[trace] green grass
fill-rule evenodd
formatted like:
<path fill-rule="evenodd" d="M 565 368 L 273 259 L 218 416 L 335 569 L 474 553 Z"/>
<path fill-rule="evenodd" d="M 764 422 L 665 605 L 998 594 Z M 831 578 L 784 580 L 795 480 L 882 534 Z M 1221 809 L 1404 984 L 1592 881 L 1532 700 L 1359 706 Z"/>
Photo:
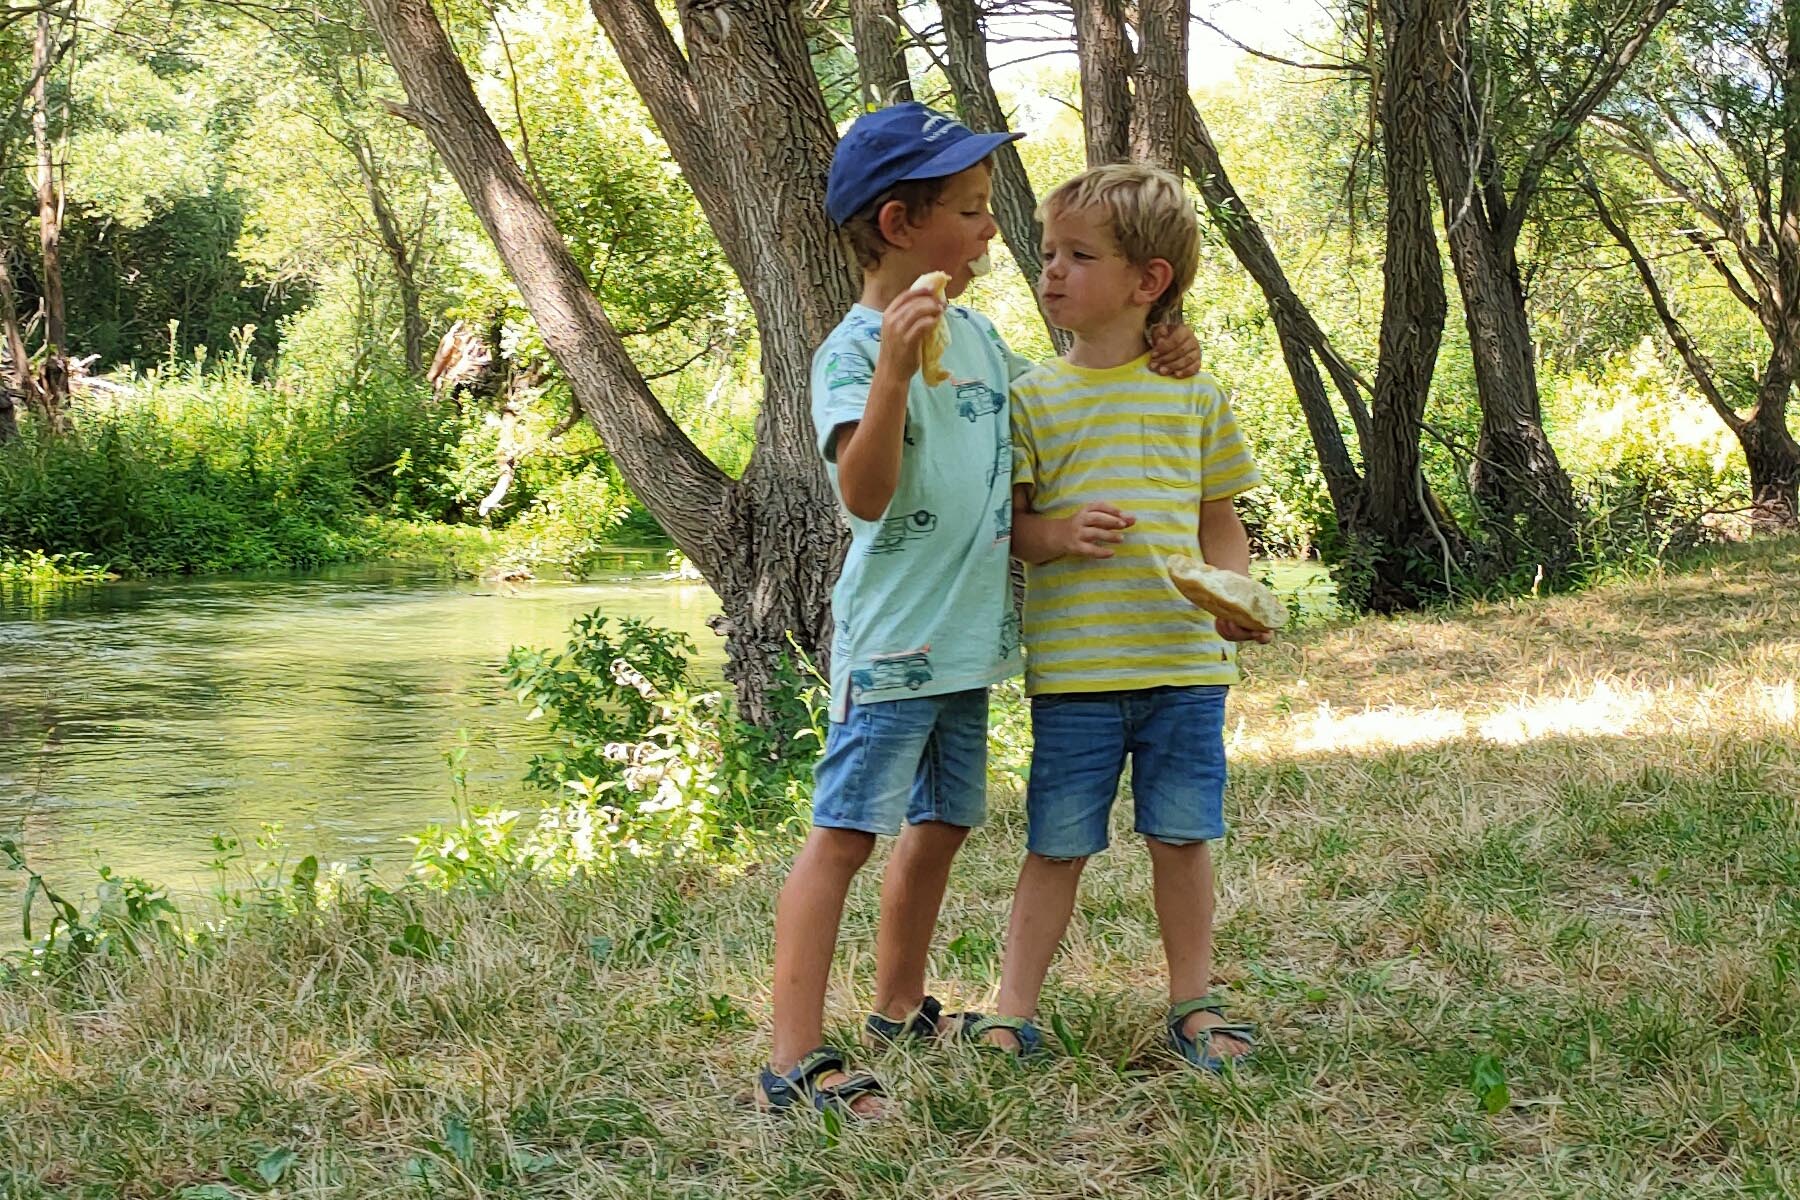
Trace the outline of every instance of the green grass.
<path fill-rule="evenodd" d="M 917 1197 L 1436 1197 L 1791 1196 L 1800 1193 L 1800 631 L 1800 542 L 1719 552 L 1694 570 L 1563 598 L 1328 626 L 1256 652 L 1231 714 L 1233 831 L 1222 847 L 1218 975 L 1263 1031 L 1256 1067 L 1229 1081 L 1188 1074 L 1159 1045 L 1162 974 L 1144 856 L 1121 819 L 1113 849 L 1090 867 L 1070 941 L 1052 971 L 1044 1015 L 1058 1047 L 1041 1068 L 939 1047 L 863 1055 L 899 1100 L 898 1118 L 866 1129 L 761 1118 L 742 1103 L 765 1049 L 772 913 L 784 859 L 726 877 L 693 863 L 499 892 L 362 891 L 320 914 L 245 920 L 209 950 L 90 965 L 59 981 L 0 990 L 0 1196 Z M 990 1003 L 1024 821 L 1012 778 L 1025 744 L 1012 698 L 997 737 L 995 817 L 958 861 L 933 962 L 932 989 L 952 1007 Z M 870 988 L 878 874 L 871 869 L 853 890 L 829 1004 L 830 1038 L 849 1043 Z M 402 953 L 409 924 L 442 939 L 438 956 Z"/>

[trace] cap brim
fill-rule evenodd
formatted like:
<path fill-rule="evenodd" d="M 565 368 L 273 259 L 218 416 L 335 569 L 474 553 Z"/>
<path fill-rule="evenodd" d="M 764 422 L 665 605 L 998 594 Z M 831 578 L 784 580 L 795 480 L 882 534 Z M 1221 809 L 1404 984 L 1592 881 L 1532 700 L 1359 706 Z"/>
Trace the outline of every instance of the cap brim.
<path fill-rule="evenodd" d="M 1019 139 L 1026 135 L 1019 132 L 976 134 L 961 140 L 901 178 L 906 181 L 939 178 L 957 174 L 974 166 L 987 158 L 1002 145 Z"/>

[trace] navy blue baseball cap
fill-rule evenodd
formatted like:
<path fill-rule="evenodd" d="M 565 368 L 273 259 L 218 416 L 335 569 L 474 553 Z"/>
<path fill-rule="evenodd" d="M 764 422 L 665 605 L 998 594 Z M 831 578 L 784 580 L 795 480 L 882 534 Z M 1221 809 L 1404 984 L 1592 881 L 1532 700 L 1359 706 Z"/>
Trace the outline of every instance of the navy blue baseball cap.
<path fill-rule="evenodd" d="M 829 173 L 826 206 L 832 222 L 841 225 L 900 182 L 949 177 L 976 165 L 1004 144 L 1024 136 L 1020 133 L 977 134 L 956 120 L 917 102 L 906 102 L 866 114 L 855 121 L 838 144 Z"/>

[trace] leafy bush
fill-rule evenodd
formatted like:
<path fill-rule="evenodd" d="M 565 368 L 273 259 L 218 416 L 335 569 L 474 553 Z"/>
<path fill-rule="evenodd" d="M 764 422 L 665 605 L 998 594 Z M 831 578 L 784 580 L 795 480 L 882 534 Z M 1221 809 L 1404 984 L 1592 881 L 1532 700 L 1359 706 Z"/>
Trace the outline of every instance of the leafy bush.
<path fill-rule="evenodd" d="M 1556 385 L 1549 402 L 1560 452 L 1582 498 L 1589 517 L 1583 535 L 1584 555 L 1596 567 L 1642 568 L 1655 565 L 1708 539 L 1704 517 L 1746 504 L 1749 490 L 1745 462 L 1733 436 L 1702 399 L 1686 391 L 1647 338 L 1632 352 L 1615 356 L 1596 377 L 1577 375 Z"/>
<path fill-rule="evenodd" d="M 769 730 L 749 725 L 720 691 L 701 686 L 691 672 L 692 645 L 684 635 L 629 618 L 616 625 L 597 611 L 575 621 L 569 646 L 558 652 L 517 647 L 506 662 L 506 682 L 534 719 L 547 719 L 557 746 L 533 759 L 526 779 L 561 799 L 523 839 L 516 833 L 516 812 L 479 811 L 452 828 L 435 827 L 418 839 L 417 870 L 430 878 L 472 877 L 490 884 L 517 870 L 582 869 L 615 861 L 621 856 L 694 855 L 729 861 L 750 856 L 765 836 L 799 824 L 810 790 L 811 766 L 824 734 L 816 680 L 789 659 L 776 704 L 779 716 Z"/>
<path fill-rule="evenodd" d="M 443 418 L 420 386 L 396 384 L 316 397 L 273 389 L 250 382 L 247 333 L 233 358 L 210 373 L 193 366 L 161 370 L 121 384 L 123 390 L 82 398 L 72 433 L 52 437 L 32 422 L 17 440 L 0 448 L 0 554 L 81 555 L 120 574 L 145 575 L 314 566 L 359 557 L 366 548 L 361 522 L 368 513 L 437 516 L 430 486 L 448 453 Z"/>

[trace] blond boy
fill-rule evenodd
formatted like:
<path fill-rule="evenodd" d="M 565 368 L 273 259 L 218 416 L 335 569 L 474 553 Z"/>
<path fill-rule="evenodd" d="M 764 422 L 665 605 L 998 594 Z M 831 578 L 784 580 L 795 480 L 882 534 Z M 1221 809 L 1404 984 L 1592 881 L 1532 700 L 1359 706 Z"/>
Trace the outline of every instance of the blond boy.
<path fill-rule="evenodd" d="M 1014 384 L 1014 554 L 1028 564 L 1024 632 L 1034 743 L 1027 798 L 1029 850 L 1012 907 L 998 1015 L 969 1023 L 970 1035 L 1028 1053 L 1042 1041 L 1032 1020 L 1051 958 L 1067 929 L 1084 863 L 1107 846 L 1109 815 L 1125 762 L 1131 760 L 1136 831 L 1145 837 L 1152 860 L 1155 905 L 1169 968 L 1168 1038 L 1189 1064 L 1216 1072 L 1249 1050 L 1251 1027 L 1230 1020 L 1210 991 L 1214 889 L 1209 843 L 1223 835 L 1224 714 L 1227 689 L 1238 680 L 1234 644 L 1269 637 L 1212 618 L 1181 596 L 1166 574 L 1167 557 L 1196 551 L 1211 565 L 1248 574 L 1249 544 L 1231 498 L 1260 481 L 1224 393 L 1208 374 L 1174 381 L 1146 370 L 1145 328 L 1178 313 L 1197 266 L 1198 231 L 1194 210 L 1178 179 L 1144 167 L 1118 164 L 1086 172 L 1051 193 L 1042 204 L 1044 261 L 1039 291 L 1051 320 L 1074 335 L 1070 352 Z"/>

